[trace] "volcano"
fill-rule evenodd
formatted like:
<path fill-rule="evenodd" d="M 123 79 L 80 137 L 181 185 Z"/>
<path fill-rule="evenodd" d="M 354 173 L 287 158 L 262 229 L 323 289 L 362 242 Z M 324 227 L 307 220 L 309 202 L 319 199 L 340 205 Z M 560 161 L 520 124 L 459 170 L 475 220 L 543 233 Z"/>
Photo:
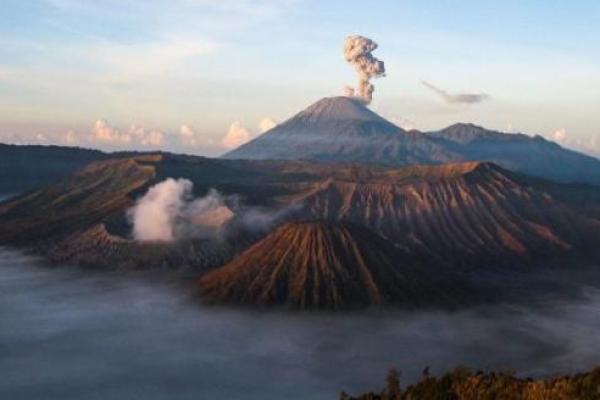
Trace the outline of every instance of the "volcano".
<path fill-rule="evenodd" d="M 222 156 L 231 159 L 304 160 L 326 162 L 345 162 L 378 164 L 390 166 L 404 166 L 416 164 L 435 164 L 471 161 L 490 161 L 510 170 L 565 183 L 586 183 L 600 185 L 600 160 L 562 147 L 539 136 L 530 136 L 523 134 L 510 134 L 487 129 L 471 124 L 461 123 L 433 132 L 406 131 L 372 111 L 361 101 L 347 97 L 329 97 L 318 101 L 283 123 L 266 132 L 262 135 Z"/>
<path fill-rule="evenodd" d="M 259 137 L 224 155 L 224 158 L 246 159 L 299 160 L 357 162 L 403 165 L 419 163 L 427 163 L 431 161 L 429 153 L 439 151 L 434 143 L 421 134 L 406 131 L 370 110 L 359 100 L 342 96 L 322 99 L 283 123 L 268 131 Z"/>
<path fill-rule="evenodd" d="M 431 270 L 423 268 L 403 250 L 370 230 L 356 226 L 318 222 L 305 222 L 285 224 L 222 267 L 201 277 L 199 282 L 204 298 L 211 302 L 266 306 L 278 305 L 296 309 L 334 309 L 397 304 L 417 306 L 437 301 L 449 305 L 451 300 L 438 286 L 431 284 Z"/>
<path fill-rule="evenodd" d="M 487 282 L 493 282 L 493 291 L 507 297 L 518 273 L 596 265 L 600 258 L 600 188 L 588 185 L 566 185 L 524 176 L 485 161 L 436 165 L 415 165 L 401 168 L 372 165 L 262 160 L 228 160 L 164 154 L 148 154 L 93 162 L 80 171 L 47 187 L 18 196 L 0 204 L 0 244 L 24 247 L 55 262 L 63 262 L 101 269 L 124 271 L 158 271 L 196 277 L 200 273 L 200 289 L 209 303 L 235 303 L 260 306 L 276 305 L 299 309 L 341 309 L 391 305 L 411 308 L 430 305 L 457 306 L 479 301 L 490 293 Z M 194 184 L 194 196 L 202 197 L 212 189 L 237 199 L 219 236 L 160 243 L 135 241 L 131 236 L 127 210 L 152 186 L 168 178 L 186 178 Z M 260 223 L 266 214 L 277 216 L 270 224 Z M 480 277 L 491 277 L 480 285 Z"/>

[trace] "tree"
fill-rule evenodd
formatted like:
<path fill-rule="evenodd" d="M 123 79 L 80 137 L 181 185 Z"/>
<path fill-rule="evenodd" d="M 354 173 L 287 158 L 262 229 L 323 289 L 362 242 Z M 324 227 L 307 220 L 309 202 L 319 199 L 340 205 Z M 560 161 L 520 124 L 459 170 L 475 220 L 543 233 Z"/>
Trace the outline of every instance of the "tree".
<path fill-rule="evenodd" d="M 391 400 L 399 399 L 401 394 L 400 381 L 400 374 L 397 369 L 391 368 L 388 372 L 386 379 L 386 390 L 385 390 L 387 397 Z"/>

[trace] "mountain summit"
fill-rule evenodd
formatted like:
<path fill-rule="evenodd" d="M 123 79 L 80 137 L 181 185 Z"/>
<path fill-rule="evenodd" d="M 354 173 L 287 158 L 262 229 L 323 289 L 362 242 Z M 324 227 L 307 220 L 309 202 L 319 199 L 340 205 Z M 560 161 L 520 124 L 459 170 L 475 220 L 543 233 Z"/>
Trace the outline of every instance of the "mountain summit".
<path fill-rule="evenodd" d="M 418 151 L 409 151 L 409 143 L 426 139 L 420 135 L 407 132 L 369 109 L 359 100 L 342 96 L 322 99 L 307 108 L 286 121 L 253 140 L 224 155 L 225 158 L 236 159 L 295 159 L 323 161 L 336 161 L 378 163 L 397 165 L 428 162 L 428 157 L 421 157 Z"/>
<path fill-rule="evenodd" d="M 298 114 L 294 117 L 308 123 L 321 123 L 331 121 L 352 121 L 375 122 L 389 123 L 388 121 L 371 110 L 359 99 L 342 96 L 335 97 L 323 98 L 310 106 L 306 109 Z"/>
<path fill-rule="evenodd" d="M 251 141 L 224 155 L 224 158 L 237 159 L 308 160 L 312 161 L 366 163 L 394 166 L 405 166 L 413 164 L 433 164 L 472 161 L 490 161 L 511 170 L 561 182 L 600 184 L 600 160 L 562 147 L 539 136 L 532 137 L 524 134 L 511 134 L 487 129 L 471 124 L 459 123 L 438 131 L 430 132 L 406 131 L 372 111 L 362 101 L 347 97 L 329 97 L 318 101 L 286 121 Z"/>

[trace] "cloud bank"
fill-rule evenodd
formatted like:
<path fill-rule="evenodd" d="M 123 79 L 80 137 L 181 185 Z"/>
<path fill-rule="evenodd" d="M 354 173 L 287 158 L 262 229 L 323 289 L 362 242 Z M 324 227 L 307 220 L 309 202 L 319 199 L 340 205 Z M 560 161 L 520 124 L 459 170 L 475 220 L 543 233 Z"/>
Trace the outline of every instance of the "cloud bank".
<path fill-rule="evenodd" d="M 135 146 L 158 148 L 165 144 L 165 133 L 161 131 L 153 129 L 147 129 L 142 126 L 132 124 L 128 130 L 122 130 L 113 126 L 105 120 L 99 119 L 94 124 L 89 135 L 78 135 L 73 131 L 68 132 L 66 138 L 66 142 L 70 144 L 98 144 L 110 147 Z"/>
<path fill-rule="evenodd" d="M 226 150 L 236 147 L 275 127 L 278 122 L 266 116 L 259 120 L 255 128 L 247 128 L 238 121 L 233 122 L 226 133 L 221 137 L 196 130 L 191 124 L 183 124 L 176 130 L 170 132 L 146 127 L 133 123 L 126 129 L 115 126 L 105 119 L 99 119 L 94 122 L 89 129 L 83 129 L 47 128 L 39 127 L 23 129 L 19 128 L 0 129 L 0 142 L 19 145 L 36 144 L 46 145 L 50 144 L 93 148 L 97 148 L 108 151 L 149 151 L 160 150 L 180 153 L 199 154 L 210 156 L 218 156 Z"/>
<path fill-rule="evenodd" d="M 583 300 L 554 300 L 539 308 L 499 305 L 447 313 L 441 311 L 340 313 L 336 314 L 264 312 L 200 306 L 183 295 L 179 288 L 157 280 L 134 280 L 112 274 L 90 274 L 74 268 L 47 268 L 35 258 L 0 248 L 0 313 L 3 325 L 0 335 L 3 350 L 0 368 L 9 379 L 0 379 L 0 399 L 43 398 L 47 400 L 83 399 L 93 392 L 98 399 L 128 399 L 163 400 L 177 394 L 177 400 L 226 399 L 262 400 L 267 399 L 305 400 L 337 399 L 341 390 L 356 393 L 380 387 L 387 368 L 395 366 L 402 371 L 402 381 L 405 386 L 421 378 L 423 369 L 428 365 L 436 376 L 461 364 L 473 369 L 513 370 L 520 376 L 572 373 L 597 366 L 600 355 L 597 339 L 600 334 L 600 291 L 591 289 Z"/>
<path fill-rule="evenodd" d="M 489 95 L 484 93 L 464 93 L 452 94 L 426 81 L 421 81 L 421 84 L 436 94 L 448 104 L 473 104 L 480 103 L 491 98 Z"/>

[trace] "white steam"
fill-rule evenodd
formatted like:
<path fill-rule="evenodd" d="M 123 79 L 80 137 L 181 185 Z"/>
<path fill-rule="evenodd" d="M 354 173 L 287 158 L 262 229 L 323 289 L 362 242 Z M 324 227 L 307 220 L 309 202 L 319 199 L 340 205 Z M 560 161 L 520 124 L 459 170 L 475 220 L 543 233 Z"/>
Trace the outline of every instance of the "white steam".
<path fill-rule="evenodd" d="M 204 197 L 193 198 L 193 184 L 190 180 L 168 178 L 163 181 L 149 188 L 146 194 L 140 198 L 128 212 L 128 217 L 133 227 L 133 236 L 135 240 L 144 241 L 162 241 L 167 242 L 189 238 L 223 238 L 222 234 L 228 229 L 243 229 L 255 231 L 260 231 L 270 227 L 277 222 L 285 218 L 291 213 L 298 209 L 299 205 L 292 205 L 275 209 L 255 206 L 244 206 L 237 195 L 224 195 L 212 187 Z M 236 223 L 230 224 L 235 219 Z"/>
<path fill-rule="evenodd" d="M 354 35 L 346 38 L 344 45 L 344 56 L 347 62 L 353 65 L 358 74 L 359 85 L 356 91 L 353 88 L 347 87 L 344 90 L 345 95 L 356 96 L 360 98 L 367 104 L 371 103 L 374 86 L 370 83 L 370 79 L 385 76 L 385 69 L 384 62 L 377 59 L 371 54 L 378 46 L 375 42 L 368 38 L 358 35 Z"/>
<path fill-rule="evenodd" d="M 235 215 L 233 211 L 228 208 L 222 195 L 212 188 L 205 197 L 194 199 L 192 195 L 193 184 L 190 180 L 169 178 L 149 188 L 146 194 L 138 200 L 136 204 L 129 212 L 129 217 L 133 225 L 133 235 L 136 240 L 145 241 L 170 241 L 189 236 L 204 236 L 208 234 L 213 234 Z"/>

